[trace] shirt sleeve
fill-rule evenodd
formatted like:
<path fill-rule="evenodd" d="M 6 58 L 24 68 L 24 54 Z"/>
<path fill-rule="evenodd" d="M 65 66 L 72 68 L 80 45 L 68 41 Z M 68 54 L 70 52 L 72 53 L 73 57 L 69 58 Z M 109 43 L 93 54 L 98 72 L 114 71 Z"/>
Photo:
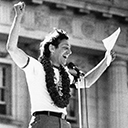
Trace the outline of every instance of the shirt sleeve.
<path fill-rule="evenodd" d="M 33 73 L 34 74 L 36 70 L 36 66 L 37 68 L 40 63 L 38 62 L 39 61 L 34 58 L 29 56 L 29 61 L 27 63 L 22 69 L 25 73 Z"/>
<path fill-rule="evenodd" d="M 23 70 L 29 63 L 30 59 L 29 56 L 27 62 L 22 68 Z"/>

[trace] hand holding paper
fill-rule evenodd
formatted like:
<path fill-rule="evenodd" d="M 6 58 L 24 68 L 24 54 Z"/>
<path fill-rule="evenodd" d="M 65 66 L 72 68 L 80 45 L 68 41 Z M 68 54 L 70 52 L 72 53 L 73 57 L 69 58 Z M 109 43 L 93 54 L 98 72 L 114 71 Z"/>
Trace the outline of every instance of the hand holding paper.
<path fill-rule="evenodd" d="M 107 53 L 106 51 L 107 61 L 107 66 L 109 66 L 112 60 L 113 59 L 111 55 L 111 51 L 113 48 L 119 35 L 121 30 L 120 29 L 119 27 L 113 34 L 103 40 L 102 39 L 105 49 L 106 47 Z"/>
<path fill-rule="evenodd" d="M 105 55 L 107 59 L 107 63 L 106 61 L 107 65 L 108 67 L 115 58 L 115 53 L 112 51 L 106 51 Z"/>
<path fill-rule="evenodd" d="M 119 27 L 113 34 L 103 40 L 102 41 L 107 51 L 111 51 L 113 48 L 119 35 L 121 30 L 120 29 Z"/>

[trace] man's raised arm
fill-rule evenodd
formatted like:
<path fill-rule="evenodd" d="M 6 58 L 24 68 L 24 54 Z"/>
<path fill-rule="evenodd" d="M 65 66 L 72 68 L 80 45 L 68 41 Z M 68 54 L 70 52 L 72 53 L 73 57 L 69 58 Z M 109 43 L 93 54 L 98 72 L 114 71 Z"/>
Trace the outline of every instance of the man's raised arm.
<path fill-rule="evenodd" d="M 20 49 L 19 49 L 17 45 L 18 45 L 18 41 L 20 29 L 20 23 L 25 10 L 25 6 L 24 2 L 19 2 L 19 3 L 14 5 L 15 15 L 12 25 L 10 30 L 9 35 L 7 42 L 6 48 L 13 60 L 19 67 L 24 67 L 26 64 L 28 60 L 28 57 L 26 53 Z"/>

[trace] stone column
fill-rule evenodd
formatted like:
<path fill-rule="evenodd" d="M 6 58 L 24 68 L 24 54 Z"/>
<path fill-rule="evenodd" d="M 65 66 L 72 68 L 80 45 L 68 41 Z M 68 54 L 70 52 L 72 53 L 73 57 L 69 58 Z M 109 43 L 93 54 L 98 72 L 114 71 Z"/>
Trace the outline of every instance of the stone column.
<path fill-rule="evenodd" d="M 127 128 L 128 126 L 128 94 L 127 77 L 127 64 L 125 60 L 120 59 L 116 59 L 109 68 L 108 73 L 108 78 L 109 94 L 108 92 L 109 98 L 109 103 L 108 105 L 109 109 L 108 113 L 109 117 L 108 124 L 109 127 L 107 128 Z"/>

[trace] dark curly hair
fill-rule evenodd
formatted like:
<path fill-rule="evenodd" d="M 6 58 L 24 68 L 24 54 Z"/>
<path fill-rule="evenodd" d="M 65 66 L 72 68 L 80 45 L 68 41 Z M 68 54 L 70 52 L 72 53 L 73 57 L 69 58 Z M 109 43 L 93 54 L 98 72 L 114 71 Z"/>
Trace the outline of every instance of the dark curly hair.
<path fill-rule="evenodd" d="M 58 48 L 58 46 L 61 42 L 61 41 L 65 39 L 68 40 L 69 38 L 65 31 L 60 29 L 54 29 L 54 31 L 49 34 L 48 33 L 48 37 L 47 35 L 42 42 L 40 44 L 40 53 L 39 60 L 40 60 L 44 57 L 45 57 L 49 58 L 51 54 L 50 50 L 49 49 L 49 45 L 51 44 L 55 46 L 55 48 Z"/>

